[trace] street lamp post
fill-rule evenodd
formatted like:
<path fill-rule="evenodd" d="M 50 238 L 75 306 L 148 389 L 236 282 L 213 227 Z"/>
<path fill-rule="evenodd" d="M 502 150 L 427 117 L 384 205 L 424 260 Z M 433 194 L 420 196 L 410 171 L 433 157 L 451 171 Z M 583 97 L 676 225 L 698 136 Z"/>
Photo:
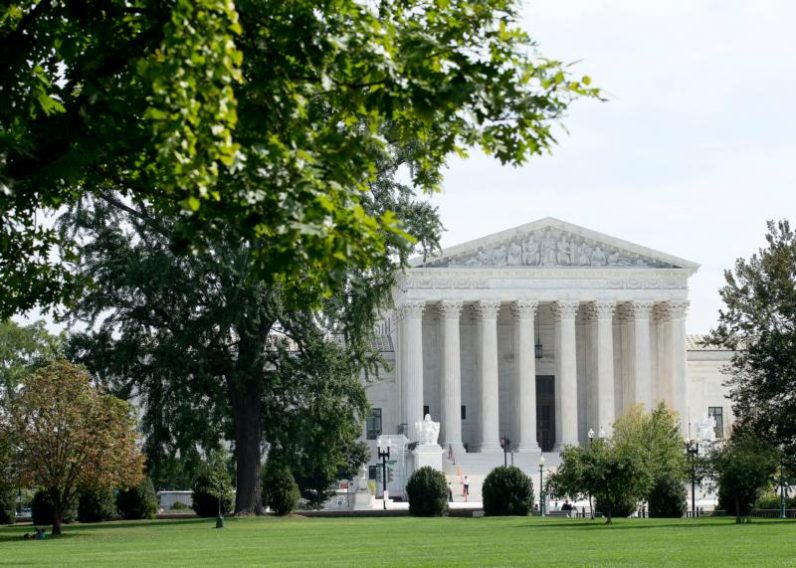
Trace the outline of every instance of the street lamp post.
<path fill-rule="evenodd" d="M 589 439 L 590 449 L 593 445 L 593 441 L 595 434 L 594 430 L 590 428 L 588 432 L 588 437 Z M 590 492 L 588 494 L 588 498 L 590 510 L 590 517 L 593 521 L 594 518 L 592 500 Z M 601 433 L 603 432 L 601 429 Z"/>
<path fill-rule="evenodd" d="M 695 440 L 688 439 L 686 442 L 686 451 L 689 457 L 691 464 L 691 516 L 696 518 L 695 495 L 696 473 L 696 460 L 699 450 L 699 443 Z"/>
<path fill-rule="evenodd" d="M 387 507 L 388 492 L 387 487 L 387 478 L 386 467 L 387 461 L 390 457 L 390 439 L 387 440 L 386 449 L 382 449 L 381 439 L 379 438 L 377 452 L 378 458 L 382 460 L 382 470 L 383 492 L 383 507 L 386 511 Z"/>
<path fill-rule="evenodd" d="M 510 440 L 507 436 L 500 437 L 500 445 L 503 450 L 504 454 L 504 467 L 507 467 L 508 463 L 507 457 L 510 445 Z"/>
<path fill-rule="evenodd" d="M 543 517 L 545 516 L 545 495 L 543 487 L 543 473 L 545 461 L 544 455 L 540 458 L 539 473 L 540 511 L 540 516 Z"/>

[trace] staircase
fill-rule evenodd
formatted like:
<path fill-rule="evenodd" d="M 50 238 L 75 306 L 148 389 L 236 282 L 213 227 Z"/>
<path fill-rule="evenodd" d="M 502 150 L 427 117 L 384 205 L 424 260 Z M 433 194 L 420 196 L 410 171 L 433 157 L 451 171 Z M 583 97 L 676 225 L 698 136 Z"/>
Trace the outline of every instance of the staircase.
<path fill-rule="evenodd" d="M 465 502 L 462 493 L 462 480 L 466 474 L 470 481 L 469 502 L 482 503 L 482 489 L 483 481 L 491 470 L 504 464 L 504 456 L 502 451 L 481 453 L 467 453 L 450 456 L 447 452 L 443 456 L 443 471 L 453 490 L 454 502 Z M 515 453 L 513 457 L 513 464 L 520 469 L 533 480 L 534 493 L 538 500 L 539 490 L 539 475 L 540 453 Z M 558 453 L 546 452 L 542 454 L 545 458 L 544 475 L 545 482 L 551 470 L 555 470 L 560 464 L 560 457 Z M 507 457 L 508 466 L 512 464 L 512 457 L 510 453 Z"/>

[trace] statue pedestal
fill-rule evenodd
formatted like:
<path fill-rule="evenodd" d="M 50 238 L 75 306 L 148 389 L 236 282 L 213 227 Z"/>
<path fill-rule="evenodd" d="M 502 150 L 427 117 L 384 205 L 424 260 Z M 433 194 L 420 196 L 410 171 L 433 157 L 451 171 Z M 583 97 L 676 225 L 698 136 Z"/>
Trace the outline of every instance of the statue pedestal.
<path fill-rule="evenodd" d="M 427 444 L 423 445 L 419 445 L 412 451 L 413 459 L 413 471 L 425 466 L 430 466 L 438 471 L 442 471 L 442 456 L 444 451 L 438 444 Z"/>
<path fill-rule="evenodd" d="M 355 492 L 353 502 L 353 510 L 368 510 L 374 508 L 375 498 L 371 494 L 367 487 L 363 489 L 360 488 Z"/>

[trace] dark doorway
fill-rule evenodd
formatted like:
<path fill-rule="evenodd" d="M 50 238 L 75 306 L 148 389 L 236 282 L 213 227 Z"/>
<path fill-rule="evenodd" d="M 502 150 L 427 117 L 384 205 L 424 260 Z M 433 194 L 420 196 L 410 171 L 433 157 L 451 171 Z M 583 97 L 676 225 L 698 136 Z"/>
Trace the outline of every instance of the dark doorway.
<path fill-rule="evenodd" d="M 536 376 L 536 382 L 537 420 L 537 441 L 542 451 L 547 452 L 552 451 L 555 441 L 555 385 L 554 376 Z"/>

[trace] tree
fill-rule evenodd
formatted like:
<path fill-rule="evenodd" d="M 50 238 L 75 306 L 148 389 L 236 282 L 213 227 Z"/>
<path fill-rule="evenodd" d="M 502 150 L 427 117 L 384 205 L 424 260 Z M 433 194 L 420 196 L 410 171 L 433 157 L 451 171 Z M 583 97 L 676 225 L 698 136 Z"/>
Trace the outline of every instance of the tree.
<path fill-rule="evenodd" d="M 612 524 L 612 514 L 623 503 L 636 502 L 643 497 L 650 484 L 650 475 L 642 460 L 642 456 L 637 452 L 628 451 L 609 439 L 597 439 L 585 447 L 569 446 L 561 454 L 562 462 L 557 471 L 548 478 L 548 485 L 552 495 L 568 495 L 574 498 L 579 496 L 590 495 L 604 508 L 603 512 L 606 516 L 606 524 Z"/>
<path fill-rule="evenodd" d="M 106 487 L 137 483 L 142 474 L 143 459 L 137 447 L 135 420 L 127 403 L 97 390 L 91 383 L 89 375 L 83 368 L 63 360 L 57 360 L 46 365 L 24 379 L 20 392 L 11 410 L 10 424 L 14 442 L 19 446 L 18 467 L 23 483 L 39 486 L 46 490 L 54 510 L 53 535 L 60 535 L 62 516 L 68 505 L 74 502 L 81 487 Z"/>
<path fill-rule="evenodd" d="M 25 326 L 20 325 L 10 320 L 0 322 L 0 406 L 7 408 L 10 402 L 8 397 L 12 396 L 23 377 L 36 367 L 61 355 L 64 342 L 64 335 L 52 335 L 47 329 L 43 321 L 38 321 Z"/>
<path fill-rule="evenodd" d="M 787 219 L 775 223 L 770 220 L 767 224 L 766 245 L 748 259 L 737 259 L 734 270 L 725 271 L 726 284 L 719 292 L 726 307 L 719 312 L 719 325 L 710 335 L 709 342 L 735 351 L 730 365 L 727 371 L 733 410 L 739 425 L 782 448 L 786 455 L 796 456 L 796 237 Z"/>
<path fill-rule="evenodd" d="M 234 491 L 227 467 L 227 455 L 222 451 L 211 451 L 207 461 L 202 464 L 197 475 L 192 484 L 193 495 L 192 507 L 199 517 L 210 517 L 214 516 L 220 519 L 231 510 L 232 500 Z"/>
<path fill-rule="evenodd" d="M 718 476 L 719 502 L 721 507 L 736 515 L 736 523 L 741 523 L 741 517 L 749 515 L 755 503 L 765 489 L 773 482 L 779 461 L 776 450 L 770 444 L 750 433 L 736 428 L 727 444 L 714 452 L 712 458 L 713 466 Z"/>
<path fill-rule="evenodd" d="M 96 202 L 75 210 L 64 223 L 82 238 L 80 270 L 90 275 L 97 285 L 76 304 L 73 316 L 89 325 L 89 332 L 73 335 L 69 353 L 87 364 L 95 374 L 124 397 L 136 396 L 144 410 L 142 423 L 150 462 L 156 469 L 164 456 L 189 455 L 199 447 L 208 452 L 219 448 L 222 438 L 233 440 L 236 463 L 236 515 L 261 512 L 261 446 L 267 441 L 286 464 L 307 476 L 322 472 L 324 492 L 332 475 L 345 465 L 351 452 L 346 448 L 357 439 L 367 403 L 360 377 L 361 370 L 376 365 L 369 340 L 377 309 L 394 281 L 394 266 L 411 250 L 404 240 L 390 246 L 395 257 L 365 274 L 350 273 L 348 294 L 325 300 L 323 311 L 288 309 L 280 288 L 263 282 L 252 273 L 250 246 L 226 239 L 191 257 L 177 256 L 169 247 L 170 219 L 146 216 L 167 229 L 162 231 L 134 216 Z M 420 220 L 434 214 L 424 206 L 413 207 L 400 186 L 394 184 L 373 207 L 399 205 Z"/>
<path fill-rule="evenodd" d="M 351 266 L 364 270 L 385 255 L 386 242 L 402 232 L 393 212 L 368 213 L 363 205 L 379 164 L 391 159 L 396 147 L 408 156 L 413 187 L 426 191 L 437 189 L 447 157 L 476 146 L 505 163 L 520 164 L 554 144 L 551 127 L 576 96 L 597 96 L 588 78 L 572 79 L 563 65 L 538 55 L 530 38 L 517 27 L 518 2 L 510 0 L 476 3 L 468 1 L 384 0 L 376 4 L 357 1 L 205 0 L 165 3 L 152 0 L 106 0 L 99 9 L 63 0 L 6 3 L 0 12 L 0 161 L 0 274 L 0 317 L 75 296 L 84 282 L 59 261 L 75 259 L 74 240 L 39 221 L 41 213 L 76 204 L 90 195 L 122 210 L 146 203 L 159 214 L 180 219 L 169 240 L 177 251 L 196 251 L 223 238 L 249 242 L 252 271 L 263 281 L 283 284 L 296 302 L 311 303 L 348 285 L 343 276 Z"/>

